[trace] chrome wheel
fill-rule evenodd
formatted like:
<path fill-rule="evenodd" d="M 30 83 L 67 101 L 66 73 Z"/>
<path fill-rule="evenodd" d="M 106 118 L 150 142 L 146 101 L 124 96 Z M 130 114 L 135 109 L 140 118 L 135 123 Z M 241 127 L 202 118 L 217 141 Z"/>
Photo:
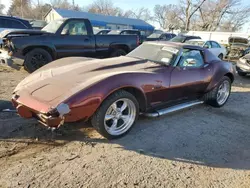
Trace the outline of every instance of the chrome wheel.
<path fill-rule="evenodd" d="M 133 101 L 129 99 L 125 98 L 123 98 L 114 102 L 108 109 L 105 114 L 104 119 L 104 125 L 107 132 L 111 135 L 117 136 L 122 134 L 126 132 L 133 124 L 136 118 L 136 107 Z"/>
<path fill-rule="evenodd" d="M 227 100 L 230 94 L 230 84 L 228 80 L 224 80 L 219 87 L 217 94 L 217 101 L 219 105 L 223 105 Z"/>

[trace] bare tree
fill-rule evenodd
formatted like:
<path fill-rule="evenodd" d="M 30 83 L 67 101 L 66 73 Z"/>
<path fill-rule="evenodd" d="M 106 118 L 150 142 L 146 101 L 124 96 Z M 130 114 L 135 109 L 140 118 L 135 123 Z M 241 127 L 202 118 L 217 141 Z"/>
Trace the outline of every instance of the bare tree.
<path fill-rule="evenodd" d="M 155 5 L 154 10 L 154 20 L 159 24 L 161 28 L 166 29 L 173 30 L 171 29 L 177 28 L 175 29 L 183 28 L 183 26 L 185 22 L 180 15 L 181 13 L 180 9 L 175 5 L 170 4 L 168 5 Z"/>
<path fill-rule="evenodd" d="M 44 15 L 51 9 L 51 5 L 46 3 L 46 5 L 43 1 L 39 0 L 33 0 L 32 3 L 32 12 L 29 18 L 33 19 L 37 19 L 40 20 L 44 19 Z"/>
<path fill-rule="evenodd" d="M 199 8 L 199 12 L 200 20 L 197 21 L 196 24 L 195 28 L 198 28 L 202 30 L 206 30 L 213 31 L 217 30 L 230 31 L 239 30 L 249 17 L 250 12 L 250 8 L 249 6 L 245 7 L 241 6 L 240 2 L 242 1 L 240 0 L 207 0 L 202 7 Z"/>
<path fill-rule="evenodd" d="M 2 4 L 1 0 L 0 1 L 0 15 L 4 14 L 3 13 L 4 8 L 5 10 L 5 6 L 6 5 Z"/>
<path fill-rule="evenodd" d="M 31 8 L 31 4 L 30 0 L 12 0 L 11 6 L 10 7 L 7 13 L 9 15 L 21 17 L 28 18 L 30 15 L 32 11 Z"/>
<path fill-rule="evenodd" d="M 68 0 L 50 0 L 50 3 L 53 8 L 57 8 L 68 9 L 72 9 L 72 7 L 71 2 L 70 4 Z"/>
<path fill-rule="evenodd" d="M 180 3 L 180 8 L 183 15 L 182 19 L 185 20 L 185 29 L 187 32 L 190 28 L 191 22 L 191 20 L 196 12 L 200 9 L 206 0 L 181 0 Z"/>
<path fill-rule="evenodd" d="M 101 14 L 105 15 L 109 15 L 116 16 L 121 14 L 122 12 L 122 10 L 118 7 L 116 7 L 114 6 L 112 1 L 110 0 L 95 0 L 94 2 L 87 7 L 88 12 Z"/>
<path fill-rule="evenodd" d="M 146 8 L 142 7 L 141 8 L 133 10 L 126 11 L 123 16 L 126 17 L 140 19 L 146 21 L 150 21 L 152 18 L 150 10 Z"/>

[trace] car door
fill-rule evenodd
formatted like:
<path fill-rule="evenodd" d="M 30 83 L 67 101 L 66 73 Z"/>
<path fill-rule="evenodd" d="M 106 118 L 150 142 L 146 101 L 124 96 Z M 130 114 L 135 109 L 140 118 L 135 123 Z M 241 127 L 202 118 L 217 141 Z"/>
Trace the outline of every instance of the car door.
<path fill-rule="evenodd" d="M 62 29 L 61 29 L 57 35 L 59 35 L 52 41 L 55 45 L 57 52 L 58 58 L 73 56 L 81 56 L 92 57 L 95 53 L 95 36 L 93 35 L 89 35 L 88 32 L 87 26 L 85 20 L 68 20 L 70 21 L 66 22 Z"/>
<path fill-rule="evenodd" d="M 221 53 L 221 48 L 219 44 L 217 42 L 213 41 L 211 41 L 212 47 L 210 51 L 216 56 L 218 57 L 222 52 Z"/>
<path fill-rule="evenodd" d="M 204 56 L 202 51 L 198 50 L 184 49 L 182 53 L 181 57 L 177 65 L 171 74 L 170 90 L 172 98 L 170 99 L 173 101 L 189 100 L 194 99 L 202 95 L 207 86 L 208 86 L 210 78 L 211 65 L 204 62 Z"/>

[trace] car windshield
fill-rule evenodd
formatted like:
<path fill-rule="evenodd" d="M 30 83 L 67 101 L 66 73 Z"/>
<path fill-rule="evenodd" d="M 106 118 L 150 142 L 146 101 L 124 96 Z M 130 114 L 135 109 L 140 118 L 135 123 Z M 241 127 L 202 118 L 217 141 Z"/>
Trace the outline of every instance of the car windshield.
<path fill-rule="evenodd" d="M 169 41 L 176 42 L 181 42 L 182 43 L 185 39 L 187 37 L 183 36 L 177 36 L 173 38 Z"/>
<path fill-rule="evenodd" d="M 56 33 L 56 32 L 59 28 L 64 22 L 64 20 L 55 20 L 53 21 L 52 21 L 43 28 L 42 31 L 45 31 L 51 33 Z"/>
<path fill-rule="evenodd" d="M 168 65 L 173 64 L 173 63 L 175 60 L 179 51 L 180 50 L 176 48 L 171 46 L 167 46 L 166 44 L 152 43 L 144 43 L 138 47 L 127 55 L 128 57 L 132 57 L 136 58 L 145 59 L 158 63 L 163 63 L 161 64 Z"/>
<path fill-rule="evenodd" d="M 110 35 L 115 34 L 120 34 L 121 31 L 117 30 L 112 30 L 107 34 L 112 34 Z"/>
<path fill-rule="evenodd" d="M 187 41 L 186 43 L 191 45 L 195 45 L 203 47 L 204 43 L 204 41 L 194 41 L 190 40 L 192 41 Z"/>
<path fill-rule="evenodd" d="M 159 38 L 161 35 L 161 33 L 154 33 L 150 35 L 146 38 Z"/>

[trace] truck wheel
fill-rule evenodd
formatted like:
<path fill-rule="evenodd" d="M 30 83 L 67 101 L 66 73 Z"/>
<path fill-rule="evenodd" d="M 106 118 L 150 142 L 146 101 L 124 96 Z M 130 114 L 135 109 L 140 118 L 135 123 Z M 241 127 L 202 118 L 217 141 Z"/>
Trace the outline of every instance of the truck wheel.
<path fill-rule="evenodd" d="M 36 70 L 45 65 L 53 60 L 50 54 L 45 50 L 40 48 L 36 48 L 27 53 L 25 57 L 24 66 L 25 70 L 26 70 L 30 73 L 34 72 Z"/>
<path fill-rule="evenodd" d="M 130 93 L 123 90 L 120 90 L 111 95 L 104 101 L 96 112 L 93 116 L 91 120 L 92 125 L 100 134 L 108 139 L 113 139 L 118 138 L 128 133 L 129 132 L 136 121 L 138 117 L 139 111 L 139 105 L 135 97 L 131 94 Z"/>
<path fill-rule="evenodd" d="M 211 91 L 206 94 L 205 93 L 204 99 L 205 103 L 206 103 L 212 106 L 217 107 L 222 107 L 227 101 L 230 95 L 231 91 L 231 79 L 226 76 L 225 75 L 219 83 L 217 87 L 216 87 Z"/>
<path fill-rule="evenodd" d="M 127 53 L 125 50 L 121 49 L 113 49 L 115 50 L 111 53 L 110 57 L 117 57 L 126 55 Z"/>

